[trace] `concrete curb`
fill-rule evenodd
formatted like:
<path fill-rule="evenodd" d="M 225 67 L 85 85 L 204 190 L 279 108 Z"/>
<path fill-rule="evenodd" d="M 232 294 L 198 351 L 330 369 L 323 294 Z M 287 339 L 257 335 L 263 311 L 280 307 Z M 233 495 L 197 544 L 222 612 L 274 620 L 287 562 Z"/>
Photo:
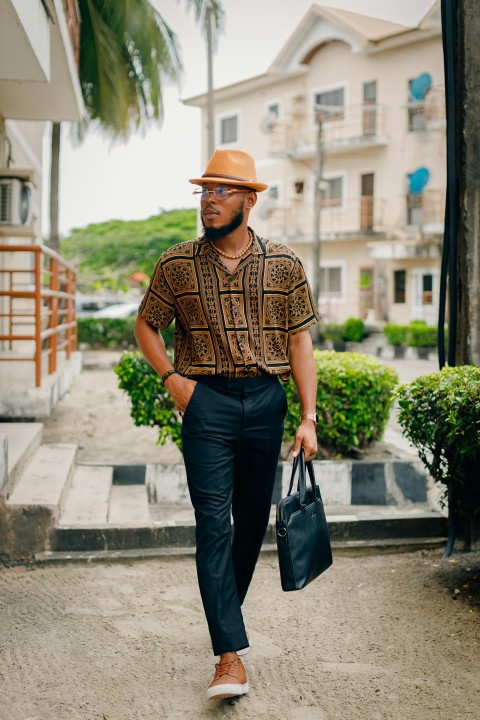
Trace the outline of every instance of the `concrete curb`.
<path fill-rule="evenodd" d="M 143 526 L 139 525 L 106 526 L 92 528 L 68 527 L 57 528 L 51 546 L 54 551 L 75 552 L 142 550 L 156 548 L 193 548 L 195 544 L 195 524 L 191 523 Z M 360 518 L 355 516 L 340 516 L 328 518 L 328 523 L 331 540 L 344 542 L 371 541 L 383 543 L 392 540 L 401 540 L 405 538 L 422 538 L 430 541 L 444 539 L 447 533 L 447 522 L 445 516 L 433 511 L 417 511 L 413 514 L 372 516 Z M 276 545 L 275 523 L 271 520 L 267 529 L 264 544 Z"/>
<path fill-rule="evenodd" d="M 57 564 L 84 564 L 102 563 L 142 561 L 159 559 L 166 560 L 181 557 L 191 557 L 195 555 L 195 547 L 184 547 L 162 548 L 151 548 L 120 550 L 92 551 L 48 551 L 36 553 L 34 557 L 35 563 L 42 565 Z M 334 556 L 342 556 L 416 552 L 423 550 L 433 550 L 443 548 L 446 542 L 445 536 L 437 538 L 408 538 L 381 540 L 332 541 L 332 549 Z M 262 548 L 262 554 L 277 553 L 277 546 L 273 544 L 265 544 Z"/>
<path fill-rule="evenodd" d="M 321 490 L 324 505 L 392 505 L 401 506 L 413 503 L 423 503 L 427 501 L 428 476 L 420 460 L 396 460 L 364 461 L 360 460 L 322 461 L 314 461 L 315 476 Z M 150 503 L 179 503 L 188 502 L 189 497 L 184 464 L 155 464 L 147 465 L 145 480 L 148 496 Z M 287 493 L 292 469 L 292 462 L 285 461 L 279 463 L 272 501 L 274 505 Z"/>

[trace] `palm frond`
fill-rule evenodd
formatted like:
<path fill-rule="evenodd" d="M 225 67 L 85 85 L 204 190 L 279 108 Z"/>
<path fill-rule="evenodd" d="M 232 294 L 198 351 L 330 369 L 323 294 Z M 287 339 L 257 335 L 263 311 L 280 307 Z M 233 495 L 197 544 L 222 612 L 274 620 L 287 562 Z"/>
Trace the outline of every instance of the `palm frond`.
<path fill-rule="evenodd" d="M 207 10 L 210 6 L 213 22 L 213 31 L 212 35 L 213 45 L 215 46 L 217 41 L 218 35 L 223 29 L 224 25 L 224 19 L 225 15 L 222 4 L 217 0 L 184 0 L 185 8 L 187 13 L 193 8 L 196 23 L 201 29 L 203 36 L 207 37 L 208 30 L 207 21 Z M 180 4 L 181 0 L 177 0 L 177 3 Z"/>

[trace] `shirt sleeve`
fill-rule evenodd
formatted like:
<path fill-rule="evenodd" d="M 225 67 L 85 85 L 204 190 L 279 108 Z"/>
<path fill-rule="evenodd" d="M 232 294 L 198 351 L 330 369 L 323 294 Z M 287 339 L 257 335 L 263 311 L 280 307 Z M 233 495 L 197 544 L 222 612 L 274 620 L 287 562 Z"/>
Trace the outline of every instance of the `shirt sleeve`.
<path fill-rule="evenodd" d="M 138 310 L 138 315 L 145 317 L 148 323 L 160 330 L 165 330 L 171 323 L 175 316 L 175 303 L 174 296 L 166 280 L 161 258 L 159 259 L 151 276 L 149 286 L 143 298 Z"/>
<path fill-rule="evenodd" d="M 316 308 L 311 289 L 305 274 L 303 266 L 300 260 L 296 258 L 295 263 L 290 276 L 290 286 L 288 296 L 288 330 L 289 334 L 294 334 L 298 332 L 303 331 L 316 324 L 320 321 L 320 316 Z"/>

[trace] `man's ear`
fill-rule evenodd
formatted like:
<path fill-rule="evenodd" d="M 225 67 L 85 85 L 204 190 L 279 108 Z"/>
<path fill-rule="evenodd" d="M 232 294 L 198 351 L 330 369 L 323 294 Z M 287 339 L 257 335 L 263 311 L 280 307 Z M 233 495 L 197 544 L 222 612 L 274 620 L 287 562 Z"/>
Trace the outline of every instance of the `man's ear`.
<path fill-rule="evenodd" d="M 246 206 L 249 210 L 250 209 L 254 207 L 257 201 L 257 193 L 253 191 L 250 191 L 246 197 Z"/>

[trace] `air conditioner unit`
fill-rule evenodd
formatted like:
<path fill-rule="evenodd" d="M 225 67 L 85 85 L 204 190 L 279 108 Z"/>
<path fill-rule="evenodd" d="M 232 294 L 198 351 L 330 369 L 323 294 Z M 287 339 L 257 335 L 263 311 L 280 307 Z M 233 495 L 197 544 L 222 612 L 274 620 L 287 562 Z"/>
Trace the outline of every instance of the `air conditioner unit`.
<path fill-rule="evenodd" d="M 31 184 L 20 179 L 16 178 L 8 178 L 0 176 L 0 225 L 25 226 L 32 224 L 33 214 L 32 191 Z"/>

